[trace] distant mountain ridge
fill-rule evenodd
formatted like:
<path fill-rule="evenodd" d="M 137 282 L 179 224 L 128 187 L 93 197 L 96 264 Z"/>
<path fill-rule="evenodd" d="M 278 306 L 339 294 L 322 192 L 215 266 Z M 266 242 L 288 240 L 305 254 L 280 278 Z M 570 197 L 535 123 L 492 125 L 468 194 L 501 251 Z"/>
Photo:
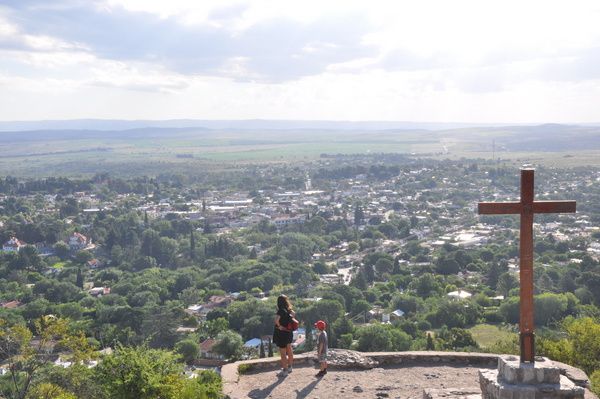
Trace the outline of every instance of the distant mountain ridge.
<path fill-rule="evenodd" d="M 217 140 L 221 146 L 251 146 L 260 145 L 328 142 L 333 143 L 396 144 L 407 141 L 413 144 L 418 142 L 461 143 L 470 150 L 490 150 L 494 140 L 498 150 L 529 151 L 600 150 L 600 126 L 569 125 L 557 124 L 491 126 L 480 126 L 440 129 L 445 124 L 427 124 L 436 126 L 437 130 L 424 128 L 423 124 L 404 122 L 351 122 L 269 121 L 208 121 L 207 126 L 173 127 L 163 126 L 133 127 L 156 121 L 94 121 L 90 122 L 82 121 L 49 121 L 54 126 L 42 129 L 2 131 L 0 126 L 0 143 L 38 143 L 68 140 L 72 144 L 78 141 L 80 146 L 88 145 L 80 140 L 101 140 L 104 144 L 128 141 L 133 145 L 148 140 L 166 140 L 165 145 L 169 146 L 170 140 L 202 140 L 198 144 Z M 157 121 L 161 124 L 195 125 L 204 121 L 179 120 L 175 121 Z M 95 126 L 82 129 L 74 126 L 85 123 Z M 70 124 L 72 128 L 60 127 L 63 123 Z M 33 128 L 37 122 L 31 122 L 28 126 Z M 9 122 L 5 122 L 4 128 L 10 127 Z"/>
<path fill-rule="evenodd" d="M 317 120 L 265 120 L 261 119 L 241 120 L 207 120 L 185 119 L 159 120 L 121 120 L 99 119 L 75 119 L 71 120 L 12 121 L 0 121 L 0 131 L 4 132 L 11 131 L 60 130 L 95 130 L 110 131 L 152 128 L 172 128 L 179 129 L 183 128 L 228 129 L 242 130 L 271 129 L 279 130 L 304 129 L 351 130 L 394 130 L 398 129 L 421 130 L 441 130 L 480 127 L 523 126 L 530 126 L 533 124 L 480 123 L 470 123 L 450 122 L 446 123 L 432 122 L 388 121 L 339 121 Z"/>

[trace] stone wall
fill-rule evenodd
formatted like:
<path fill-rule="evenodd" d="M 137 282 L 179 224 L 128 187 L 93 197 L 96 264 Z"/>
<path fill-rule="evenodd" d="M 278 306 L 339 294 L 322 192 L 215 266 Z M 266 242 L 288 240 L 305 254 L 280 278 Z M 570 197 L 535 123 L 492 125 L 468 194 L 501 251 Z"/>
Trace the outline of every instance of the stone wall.
<path fill-rule="evenodd" d="M 494 354 L 463 352 L 444 352 L 424 351 L 418 352 L 372 352 L 362 354 L 367 357 L 377 361 L 381 365 L 391 365 L 400 364 L 407 365 L 419 363 L 442 363 L 461 364 L 473 366 L 495 366 L 497 363 L 498 355 Z"/>

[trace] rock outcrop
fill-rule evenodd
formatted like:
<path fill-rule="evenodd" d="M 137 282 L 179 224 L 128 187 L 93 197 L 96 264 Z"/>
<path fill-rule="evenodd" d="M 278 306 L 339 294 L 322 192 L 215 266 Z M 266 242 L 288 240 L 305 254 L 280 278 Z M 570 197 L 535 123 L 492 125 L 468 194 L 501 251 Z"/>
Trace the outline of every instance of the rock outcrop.
<path fill-rule="evenodd" d="M 378 366 L 379 362 L 371 358 L 360 352 L 341 349 L 330 349 L 328 352 L 328 366 L 332 368 L 341 369 L 371 369 Z M 316 356 L 314 361 L 317 362 Z"/>

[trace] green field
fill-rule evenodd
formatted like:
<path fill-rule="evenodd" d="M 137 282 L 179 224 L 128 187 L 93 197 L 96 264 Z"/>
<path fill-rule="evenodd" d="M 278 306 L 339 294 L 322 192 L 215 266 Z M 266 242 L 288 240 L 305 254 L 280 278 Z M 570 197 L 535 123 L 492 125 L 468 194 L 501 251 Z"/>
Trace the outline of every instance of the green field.
<path fill-rule="evenodd" d="M 485 348 L 490 346 L 494 344 L 499 341 L 504 341 L 509 340 L 517 336 L 517 334 L 502 327 L 496 325 L 486 324 L 479 324 L 469 329 L 475 340 L 481 348 Z"/>
<path fill-rule="evenodd" d="M 262 131 L 242 130 L 172 129 L 148 129 L 125 131 L 71 131 L 0 132 L 0 175 L 29 176 L 41 177 L 54 175 L 75 176 L 86 176 L 101 172 L 108 172 L 120 175 L 154 175 L 167 172 L 184 173 L 188 170 L 210 169 L 247 163 L 263 163 L 313 160 L 321 158 L 322 154 L 353 154 L 398 153 L 437 159 L 496 159 L 503 163 L 519 165 L 525 163 L 561 167 L 600 166 L 600 128 L 552 125 L 535 127 L 473 128 L 438 131 L 416 130 L 388 130 L 370 131 L 348 130 L 269 130 Z"/>

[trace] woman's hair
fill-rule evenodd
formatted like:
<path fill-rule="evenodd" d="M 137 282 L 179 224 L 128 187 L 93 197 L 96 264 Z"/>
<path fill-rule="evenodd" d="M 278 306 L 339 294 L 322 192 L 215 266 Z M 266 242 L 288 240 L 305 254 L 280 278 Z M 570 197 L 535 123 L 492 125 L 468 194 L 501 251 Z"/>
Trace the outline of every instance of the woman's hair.
<path fill-rule="evenodd" d="M 277 305 L 278 309 L 283 310 L 291 311 L 293 309 L 291 304 L 287 296 L 282 294 L 278 297 L 277 301 Z"/>

